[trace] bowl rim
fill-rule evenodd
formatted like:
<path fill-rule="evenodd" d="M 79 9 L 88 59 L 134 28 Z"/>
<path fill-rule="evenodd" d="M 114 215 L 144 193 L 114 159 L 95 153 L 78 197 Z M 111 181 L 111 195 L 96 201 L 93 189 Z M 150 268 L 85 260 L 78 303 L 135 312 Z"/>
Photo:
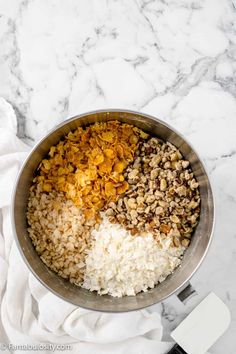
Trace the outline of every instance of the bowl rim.
<path fill-rule="evenodd" d="M 11 204 L 10 211 L 11 223 L 15 241 L 18 249 L 23 259 L 29 270 L 44 287 L 59 298 L 67 302 L 85 309 L 99 312 L 116 313 L 135 311 L 143 309 L 154 305 L 168 298 L 174 294 L 178 294 L 188 286 L 190 280 L 194 275 L 202 264 L 205 258 L 211 244 L 215 228 L 215 214 L 216 216 L 215 205 L 214 188 L 211 186 L 213 185 L 205 164 L 190 142 L 180 132 L 164 121 L 150 114 L 127 109 L 117 108 L 108 108 L 106 109 L 101 109 L 84 112 L 66 119 L 52 128 L 36 142 L 29 152 L 22 164 L 15 180 L 11 196 Z M 137 308 L 120 311 L 93 309 L 89 307 L 79 305 L 71 300 L 60 294 L 45 283 L 31 266 L 23 251 L 16 231 L 15 218 L 15 212 L 14 212 L 16 193 L 17 189 L 22 172 L 33 154 L 38 148 L 44 140 L 48 139 L 53 133 L 62 127 L 73 121 L 90 115 L 104 113 L 126 113 L 148 118 L 155 121 L 171 130 L 185 142 L 186 142 L 195 154 L 202 166 L 204 172 L 209 182 L 209 190 L 212 203 L 212 224 L 208 242 L 197 264 L 190 274 L 186 278 L 183 283 L 178 286 L 168 294 L 164 296 L 159 302 L 154 302 L 144 306 Z M 115 118 L 114 120 L 119 120 Z"/>

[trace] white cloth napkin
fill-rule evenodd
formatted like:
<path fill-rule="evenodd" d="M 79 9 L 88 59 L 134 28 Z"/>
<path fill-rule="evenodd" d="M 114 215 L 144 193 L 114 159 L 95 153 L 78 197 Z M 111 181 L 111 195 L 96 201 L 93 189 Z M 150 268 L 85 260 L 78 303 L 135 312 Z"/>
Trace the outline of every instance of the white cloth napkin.
<path fill-rule="evenodd" d="M 62 351 L 66 353 L 95 354 L 142 354 L 158 354 L 166 353 L 174 343 L 161 342 L 162 328 L 160 314 L 149 310 L 143 310 L 119 314 L 111 314 L 95 312 L 82 309 L 63 301 L 45 289 L 29 271 L 20 256 L 13 238 L 10 216 L 10 206 L 12 189 L 19 167 L 29 151 L 29 147 L 16 137 L 17 123 L 15 114 L 12 108 L 4 99 L 0 98 L 0 227 L 0 301 L 1 305 L 0 330 L 0 343 L 10 343 L 14 345 L 43 345 L 55 343 L 60 344 L 71 344 L 71 349 Z M 32 350 L 10 350 L 16 353 L 36 353 Z M 40 351 L 40 353 L 48 353 L 54 351 L 50 348 Z M 58 348 L 54 353 L 63 353 Z"/>

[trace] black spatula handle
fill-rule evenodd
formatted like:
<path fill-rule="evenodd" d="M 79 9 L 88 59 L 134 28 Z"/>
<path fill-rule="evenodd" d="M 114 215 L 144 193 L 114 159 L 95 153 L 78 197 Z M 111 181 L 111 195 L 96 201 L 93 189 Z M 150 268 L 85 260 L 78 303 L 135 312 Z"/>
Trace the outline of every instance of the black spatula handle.
<path fill-rule="evenodd" d="M 188 354 L 177 344 L 167 353 L 165 354 Z"/>

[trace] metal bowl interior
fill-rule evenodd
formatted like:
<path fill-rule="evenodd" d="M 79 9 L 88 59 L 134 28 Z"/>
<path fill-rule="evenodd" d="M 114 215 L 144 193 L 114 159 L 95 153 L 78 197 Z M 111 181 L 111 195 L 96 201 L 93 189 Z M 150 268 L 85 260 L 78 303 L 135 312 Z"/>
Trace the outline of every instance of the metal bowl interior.
<path fill-rule="evenodd" d="M 180 134 L 156 118 L 136 112 L 128 111 L 108 110 L 110 111 L 98 111 L 84 114 L 70 119 L 59 125 L 37 144 L 30 154 L 22 167 L 18 177 L 13 195 L 12 206 L 12 221 L 16 240 L 20 251 L 25 261 L 29 268 L 40 282 L 56 295 L 69 302 L 82 307 L 94 310 L 112 312 L 118 312 L 135 310 L 146 307 L 161 301 L 184 286 L 199 266 L 205 255 L 211 239 L 214 217 L 214 208 L 212 192 L 208 177 L 201 161 L 193 149 Z M 145 293 L 140 293 L 136 296 L 117 298 L 106 295 L 101 296 L 71 284 L 46 267 L 37 254 L 28 235 L 27 228 L 26 211 L 29 192 L 29 188 L 31 184 L 37 167 L 42 158 L 46 156 L 51 146 L 55 144 L 70 131 L 75 129 L 80 126 L 84 126 L 96 122 L 111 120 L 115 119 L 138 126 L 140 128 L 164 140 L 167 140 L 179 148 L 184 157 L 189 160 L 195 175 L 200 185 L 201 205 L 200 221 L 194 233 L 191 243 L 184 256 L 181 266 L 176 269 L 172 275 L 168 276 L 166 280 L 152 289 Z"/>

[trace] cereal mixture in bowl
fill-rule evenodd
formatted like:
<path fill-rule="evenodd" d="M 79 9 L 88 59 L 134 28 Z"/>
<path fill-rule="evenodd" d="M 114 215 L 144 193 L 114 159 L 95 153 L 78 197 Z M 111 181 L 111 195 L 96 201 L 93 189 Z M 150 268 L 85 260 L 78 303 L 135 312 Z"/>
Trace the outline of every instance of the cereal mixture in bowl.
<path fill-rule="evenodd" d="M 56 145 L 51 147 L 47 158 L 42 160 L 30 190 L 27 215 L 29 227 L 28 231 L 37 252 L 45 264 L 60 276 L 77 285 L 92 291 L 119 297 L 127 295 L 135 295 L 141 291 L 146 291 L 165 279 L 181 263 L 181 259 L 190 242 L 194 230 L 198 222 L 200 211 L 200 199 L 199 188 L 188 161 L 184 159 L 179 150 L 171 144 L 151 136 L 134 126 L 115 121 L 110 121 L 79 128 L 69 134 Z"/>

